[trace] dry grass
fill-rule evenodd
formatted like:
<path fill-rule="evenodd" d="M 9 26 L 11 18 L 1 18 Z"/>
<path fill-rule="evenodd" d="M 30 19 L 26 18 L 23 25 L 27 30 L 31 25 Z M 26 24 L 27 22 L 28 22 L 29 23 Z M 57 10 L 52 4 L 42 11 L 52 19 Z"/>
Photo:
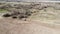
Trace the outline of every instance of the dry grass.
<path fill-rule="evenodd" d="M 56 10 L 56 9 L 52 7 L 49 7 L 41 10 L 35 9 L 31 9 L 31 11 L 38 11 L 34 13 L 28 18 L 27 17 L 27 21 L 25 21 L 17 19 L 13 19 L 9 17 L 10 18 L 3 18 L 5 17 L 0 18 L 0 34 L 60 34 L 60 10 Z M 21 4 L 23 4 L 22 2 Z"/>

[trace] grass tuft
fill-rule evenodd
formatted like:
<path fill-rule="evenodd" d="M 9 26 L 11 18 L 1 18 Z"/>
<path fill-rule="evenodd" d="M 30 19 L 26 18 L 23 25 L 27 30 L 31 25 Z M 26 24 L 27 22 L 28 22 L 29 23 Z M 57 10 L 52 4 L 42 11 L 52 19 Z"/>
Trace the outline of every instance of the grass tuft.
<path fill-rule="evenodd" d="M 0 13 L 3 13 L 8 11 L 4 9 L 0 9 Z"/>

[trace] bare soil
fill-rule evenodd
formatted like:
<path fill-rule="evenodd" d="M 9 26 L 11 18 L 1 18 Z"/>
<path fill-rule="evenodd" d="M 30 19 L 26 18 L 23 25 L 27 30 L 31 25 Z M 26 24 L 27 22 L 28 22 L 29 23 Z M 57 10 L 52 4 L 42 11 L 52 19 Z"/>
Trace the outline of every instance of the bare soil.
<path fill-rule="evenodd" d="M 31 11 L 37 11 L 37 12 L 33 14 L 28 18 L 27 17 L 27 21 L 25 21 L 22 19 L 23 20 L 17 19 L 13 19 L 10 17 L 1 17 L 0 15 L 0 34 L 60 34 L 60 14 L 59 16 L 60 12 L 60 8 L 58 7 L 60 5 L 58 4 L 57 3 L 58 6 L 55 5 L 56 4 L 51 3 L 53 4 L 48 4 L 42 3 L 42 7 L 46 6 L 45 7 L 48 5 L 50 6 L 47 8 L 40 9 L 40 11 L 37 7 L 39 6 L 35 7 L 34 8 L 36 9 L 31 9 Z M 25 4 L 29 5 L 29 3 L 20 3 L 24 5 L 24 4 L 27 5 Z M 55 6 L 58 8 L 56 10 Z M 16 4 L 15 2 L 14 4 Z M 36 4 L 35 3 L 35 5 L 36 5 Z"/>

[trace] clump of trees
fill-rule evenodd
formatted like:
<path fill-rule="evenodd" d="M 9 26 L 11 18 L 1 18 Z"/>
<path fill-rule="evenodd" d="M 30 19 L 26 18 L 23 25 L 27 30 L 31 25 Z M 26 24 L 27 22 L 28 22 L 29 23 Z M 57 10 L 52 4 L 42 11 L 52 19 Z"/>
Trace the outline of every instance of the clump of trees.
<path fill-rule="evenodd" d="M 4 14 L 3 17 L 10 17 L 14 19 L 19 18 L 20 19 L 29 18 L 29 16 L 30 16 L 35 12 L 30 10 L 31 9 L 37 9 L 41 6 L 38 5 L 40 4 L 32 4 L 28 5 L 18 4 L 6 4 L 2 6 L 1 5 L 0 9 L 4 9 L 8 11 L 8 13 Z M 35 6 L 39 6 L 38 8 Z M 36 8 L 34 8 L 34 7 L 35 7 Z"/>

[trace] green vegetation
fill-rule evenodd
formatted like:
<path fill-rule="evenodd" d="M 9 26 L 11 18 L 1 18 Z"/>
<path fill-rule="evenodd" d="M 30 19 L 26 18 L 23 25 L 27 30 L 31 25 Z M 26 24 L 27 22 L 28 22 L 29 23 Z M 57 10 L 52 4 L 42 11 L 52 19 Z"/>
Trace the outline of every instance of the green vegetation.
<path fill-rule="evenodd" d="M 5 12 L 6 12 L 8 11 L 4 9 L 0 9 L 0 13 Z"/>

